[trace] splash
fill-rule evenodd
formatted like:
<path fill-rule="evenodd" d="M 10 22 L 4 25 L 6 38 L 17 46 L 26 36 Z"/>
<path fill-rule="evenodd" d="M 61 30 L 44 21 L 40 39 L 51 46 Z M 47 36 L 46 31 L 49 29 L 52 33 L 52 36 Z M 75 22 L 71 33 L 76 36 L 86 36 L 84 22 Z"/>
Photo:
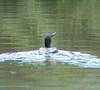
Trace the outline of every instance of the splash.
<path fill-rule="evenodd" d="M 26 51 L 20 52 L 8 53 L 4 53 L 0 54 L 0 62 L 11 61 L 19 62 L 24 63 L 45 63 L 45 61 L 50 59 L 52 60 L 50 61 L 55 61 L 60 63 L 63 64 L 69 64 L 76 65 L 80 67 L 87 68 L 100 68 L 100 58 L 99 58 L 96 56 L 89 54 L 87 54 L 79 52 L 72 51 L 58 50 L 57 52 L 45 54 L 46 53 L 39 53 L 39 50 L 35 50 L 31 51 Z M 48 58 L 49 56 L 49 59 Z"/>

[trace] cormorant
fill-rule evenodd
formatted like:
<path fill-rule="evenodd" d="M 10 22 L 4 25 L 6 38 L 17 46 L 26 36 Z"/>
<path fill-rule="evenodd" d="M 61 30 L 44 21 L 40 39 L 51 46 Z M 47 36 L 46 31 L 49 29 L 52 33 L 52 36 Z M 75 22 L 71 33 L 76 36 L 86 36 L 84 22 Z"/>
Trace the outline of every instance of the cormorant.
<path fill-rule="evenodd" d="M 55 31 L 54 33 L 50 33 L 45 36 L 44 41 L 44 47 L 42 49 L 42 46 L 39 50 L 39 54 L 46 54 L 47 55 L 49 53 L 56 53 L 58 51 L 56 47 L 51 47 L 51 41 L 52 37 L 57 33 Z"/>
<path fill-rule="evenodd" d="M 45 44 L 45 48 L 50 48 L 51 46 L 51 38 L 57 33 L 55 32 L 50 34 L 49 34 L 45 36 L 44 42 Z"/>

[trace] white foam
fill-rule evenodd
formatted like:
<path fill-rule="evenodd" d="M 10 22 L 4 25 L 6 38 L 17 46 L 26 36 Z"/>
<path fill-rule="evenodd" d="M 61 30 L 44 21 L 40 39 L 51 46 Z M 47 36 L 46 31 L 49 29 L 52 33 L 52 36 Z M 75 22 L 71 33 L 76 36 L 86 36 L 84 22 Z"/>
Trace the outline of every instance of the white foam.
<path fill-rule="evenodd" d="M 46 55 L 46 53 L 44 54 L 39 53 L 39 52 L 38 50 L 34 50 L 32 51 L 26 51 L 20 52 L 8 53 L 4 53 L 0 54 L 0 62 L 4 62 L 8 60 L 13 60 L 17 62 L 33 63 L 37 62 L 38 63 L 43 62 L 48 59 L 48 58 L 57 61 L 55 62 L 59 62 L 65 64 L 71 64 L 76 65 L 80 67 L 88 67 L 92 68 L 97 67 L 95 68 L 100 68 L 100 59 L 98 58 L 97 57 L 97 56 L 89 54 L 87 54 L 79 52 L 74 52 L 76 51 L 72 52 L 73 51 L 58 50 L 59 51 L 55 53 L 51 53 L 51 52 Z"/>

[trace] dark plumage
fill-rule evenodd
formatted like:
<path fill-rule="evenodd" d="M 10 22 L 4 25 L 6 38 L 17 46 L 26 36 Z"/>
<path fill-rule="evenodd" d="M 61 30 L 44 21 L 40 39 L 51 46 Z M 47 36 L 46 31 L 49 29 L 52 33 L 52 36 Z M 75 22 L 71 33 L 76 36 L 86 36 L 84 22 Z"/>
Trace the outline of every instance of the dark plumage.
<path fill-rule="evenodd" d="M 51 34 L 48 34 L 47 37 L 46 35 L 44 40 L 45 42 L 45 48 L 50 48 L 51 46 L 51 38 L 57 33 L 55 32 Z"/>

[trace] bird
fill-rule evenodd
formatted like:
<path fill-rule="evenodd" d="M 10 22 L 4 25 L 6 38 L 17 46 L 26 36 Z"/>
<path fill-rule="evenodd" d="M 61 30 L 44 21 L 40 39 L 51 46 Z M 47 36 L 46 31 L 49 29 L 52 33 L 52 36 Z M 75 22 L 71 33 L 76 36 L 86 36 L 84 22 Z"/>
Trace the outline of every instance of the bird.
<path fill-rule="evenodd" d="M 54 33 L 48 33 L 44 38 L 44 47 L 41 47 L 39 50 L 39 54 L 43 54 L 56 53 L 58 51 L 56 47 L 51 47 L 52 36 L 53 38 L 56 34 L 56 32 L 52 32 Z"/>
<path fill-rule="evenodd" d="M 45 45 L 45 48 L 50 48 L 51 46 L 51 41 L 52 37 L 56 35 L 56 32 L 52 33 L 50 33 L 45 36 L 44 40 L 45 42 L 44 41 Z"/>

